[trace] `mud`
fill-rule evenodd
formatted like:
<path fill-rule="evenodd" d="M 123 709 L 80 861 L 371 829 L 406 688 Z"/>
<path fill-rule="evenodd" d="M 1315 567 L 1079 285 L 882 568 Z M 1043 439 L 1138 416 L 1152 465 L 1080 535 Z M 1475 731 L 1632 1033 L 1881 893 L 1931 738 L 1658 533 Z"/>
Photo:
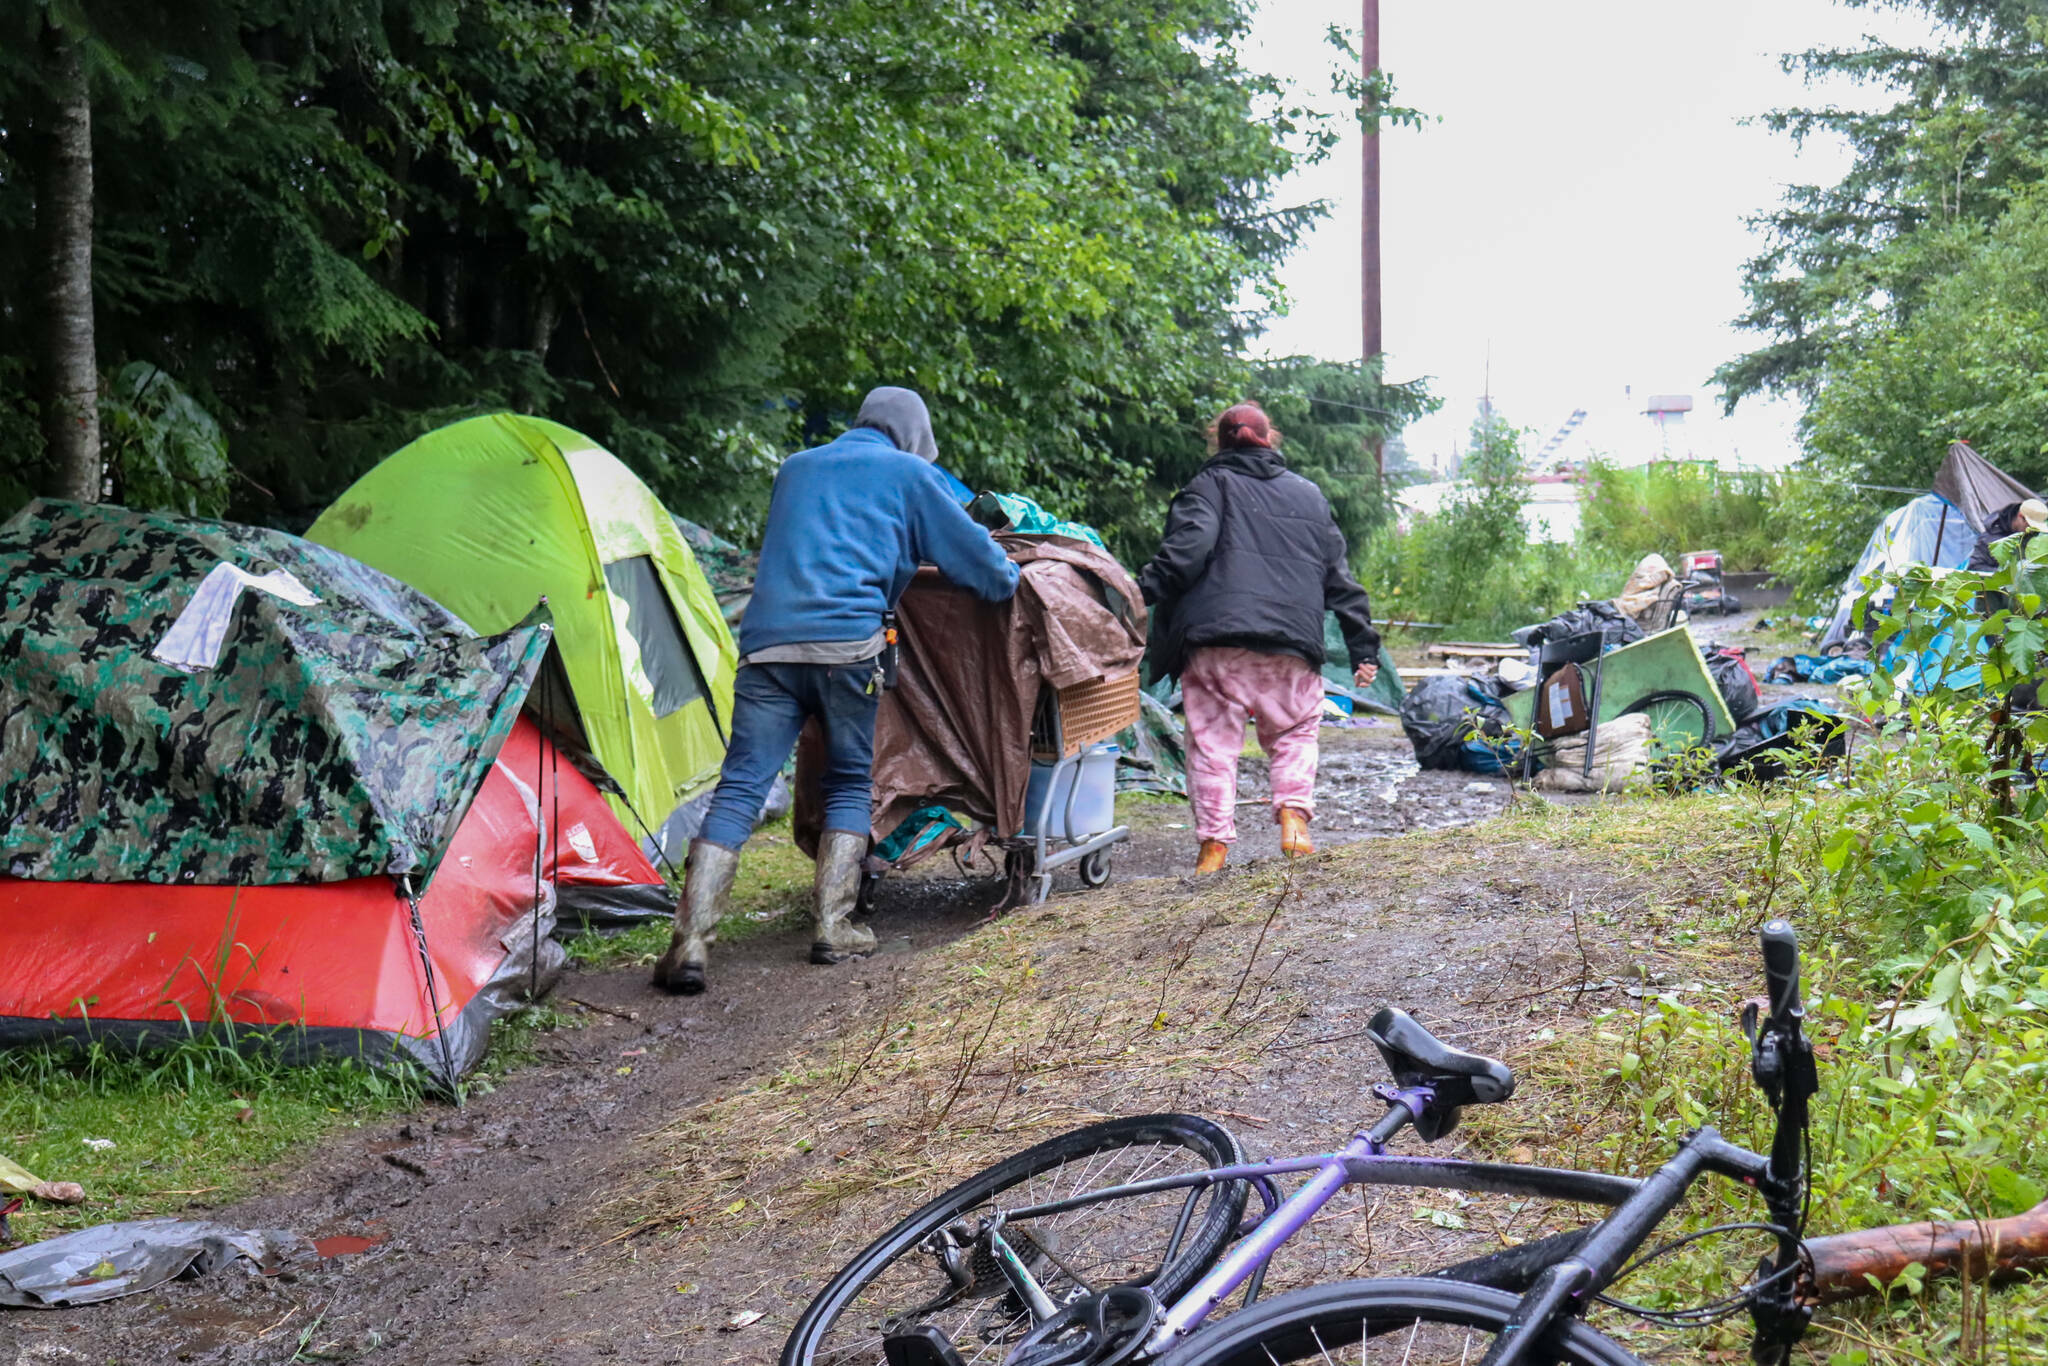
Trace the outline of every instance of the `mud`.
<path fill-rule="evenodd" d="M 350 1254 L 309 1261 L 270 1279 L 232 1272 L 84 1311 L 0 1317 L 0 1363 L 386 1363 L 772 1361 L 797 1310 L 848 1248 L 797 1225 L 773 1239 L 612 1240 L 630 1218 L 612 1203 L 618 1191 L 644 1187 L 656 1150 L 645 1139 L 699 1101 L 735 1092 L 842 1033 L 873 1026 L 880 1002 L 916 985 L 919 955 L 973 930 L 997 896 L 996 884 L 933 871 L 884 883 L 873 920 L 883 948 L 874 959 L 830 969 L 809 966 L 805 932 L 758 936 L 717 951 L 709 992 L 687 1000 L 652 993 L 641 968 L 571 973 L 554 998 L 580 1025 L 541 1036 L 537 1055 L 458 1111 L 444 1107 L 342 1130 L 276 1177 L 273 1190 L 207 1216 L 347 1242 Z M 1604 897 L 1617 880 L 1602 870 L 1570 870 L 1542 888 L 1484 870 L 1427 877 L 1428 893 L 1399 903 L 1363 880 L 1364 862 L 1325 855 L 1314 866 L 1282 963 L 1294 991 L 1315 1003 L 1256 1083 L 1223 1077 L 1182 1103 L 1245 1116 L 1259 1146 L 1337 1141 L 1377 1071 L 1354 1037 L 1365 1014 L 1387 999 L 1419 1008 L 1469 1046 L 1495 1046 L 1528 1026 L 1525 1013 L 1484 1004 L 1508 970 L 1556 978 L 1580 962 L 1561 908 L 1568 896 Z M 1326 732 L 1315 836 L 1327 848 L 1411 830 L 1482 820 L 1508 803 L 1505 783 L 1416 770 L 1396 724 Z M 1195 844 L 1184 804 L 1126 803 L 1134 833 L 1108 890 L 1080 897 L 1071 872 L 1059 887 L 1061 922 L 1083 936 L 1092 910 L 1187 897 Z M 1239 866 L 1277 852 L 1260 759 L 1245 760 Z M 1317 1041 L 1336 1036 L 1355 1040 L 1335 1055 Z M 1316 1264 L 1355 1254 L 1331 1245 Z"/>
<path fill-rule="evenodd" d="M 1317 810 L 1310 834 L 1320 847 L 1334 847 L 1366 839 L 1469 824 L 1499 813 L 1511 800 L 1508 782 L 1462 772 L 1420 771 L 1397 720 L 1376 717 L 1378 724 L 1349 729 L 1325 727 L 1321 733 L 1316 792 Z M 1118 850 L 1114 865 L 1119 876 L 1163 876 L 1191 871 L 1198 848 L 1189 807 L 1184 803 L 1127 805 L 1123 815 L 1133 829 L 1132 841 Z M 1238 838 L 1230 853 L 1233 864 L 1279 856 L 1279 831 L 1271 808 L 1266 759 L 1255 754 L 1239 760 Z"/>

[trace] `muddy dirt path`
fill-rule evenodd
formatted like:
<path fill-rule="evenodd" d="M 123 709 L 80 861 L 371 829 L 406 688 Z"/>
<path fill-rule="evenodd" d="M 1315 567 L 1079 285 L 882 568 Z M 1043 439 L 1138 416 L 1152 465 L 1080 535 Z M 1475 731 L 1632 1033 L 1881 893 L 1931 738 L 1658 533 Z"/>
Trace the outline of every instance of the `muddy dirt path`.
<path fill-rule="evenodd" d="M 920 958 L 975 928 L 997 889 L 932 873 L 885 882 L 874 918 L 884 949 L 871 961 L 826 971 L 806 964 L 806 934 L 760 936 L 718 951 L 710 992 L 696 999 L 666 998 L 647 989 L 643 967 L 569 974 L 553 1001 L 581 1025 L 540 1035 L 537 1057 L 460 1111 L 440 1106 L 342 1131 L 278 1177 L 274 1190 L 226 1209 L 185 1211 L 242 1225 L 378 1239 L 370 1251 L 305 1265 L 269 1280 L 232 1272 L 88 1310 L 0 1318 L 0 1363 L 276 1363 L 311 1360 L 428 1363 L 770 1360 L 817 1274 L 800 1238 L 715 1246 L 709 1269 L 682 1267 L 676 1246 L 604 1242 L 624 1221 L 604 1208 L 615 1191 L 644 1183 L 652 1159 L 645 1138 L 700 1101 L 734 1093 L 804 1049 L 873 1023 L 875 1005 L 915 982 Z M 1326 867 L 1292 935 L 1311 948 L 1289 972 L 1320 1002 L 1304 1029 L 1348 1030 L 1386 998 L 1412 1003 L 1479 994 L 1506 964 L 1534 965 L 1557 954 L 1553 921 L 1526 915 L 1522 896 L 1494 880 L 1443 879 L 1424 906 L 1395 912 L 1339 866 Z M 1506 786 L 1460 774 L 1417 773 L 1397 725 L 1326 731 L 1317 838 L 1328 848 L 1401 831 L 1480 820 L 1507 804 Z M 1047 925 L 1085 935 L 1088 906 L 1127 906 L 1186 893 L 1195 844 L 1183 805 L 1138 803 L 1111 888 L 1084 898 L 1064 882 Z M 1303 1073 L 1314 1053 L 1294 1053 L 1249 1091 L 1225 1083 L 1182 1098 L 1187 1107 L 1302 1116 L 1276 1122 L 1263 1138 L 1308 1142 L 1307 1130 L 1345 1122 L 1371 1068 L 1361 1054 L 1336 1073 Z M 1254 877 L 1278 839 L 1262 803 L 1243 807 L 1237 877 Z M 1245 761 L 1243 798 L 1263 798 L 1262 760 Z M 751 1304 L 767 1317 L 742 1333 L 717 1328 Z M 1493 1042 L 1466 1027 L 1467 1043 Z"/>

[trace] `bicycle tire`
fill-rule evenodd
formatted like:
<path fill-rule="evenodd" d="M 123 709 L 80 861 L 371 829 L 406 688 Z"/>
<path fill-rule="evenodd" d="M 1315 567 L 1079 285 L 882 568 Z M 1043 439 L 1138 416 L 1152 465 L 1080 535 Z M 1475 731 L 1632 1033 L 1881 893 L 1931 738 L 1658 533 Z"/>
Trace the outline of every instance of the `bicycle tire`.
<path fill-rule="evenodd" d="M 1200 1116 L 1167 1113 L 1106 1121 L 1062 1134 L 995 1164 L 933 1199 L 875 1240 L 834 1276 L 805 1309 L 784 1345 L 780 1366 L 818 1366 L 822 1363 L 881 1362 L 880 1333 L 872 1333 L 873 1354 L 861 1355 L 858 1345 L 863 1329 L 848 1329 L 851 1341 L 820 1357 L 820 1348 L 864 1290 L 934 1233 L 998 1195 L 1070 1163 L 1143 1146 L 1186 1149 L 1195 1159 L 1187 1171 L 1243 1163 L 1242 1147 L 1228 1129 Z M 1246 1182 L 1227 1182 L 1213 1189 L 1174 1260 L 1151 1275 L 1148 1282 L 1163 1301 L 1179 1295 L 1213 1264 L 1236 1233 L 1249 1192 Z M 1184 1197 L 1178 1191 L 1169 1193 L 1168 1234 Z M 1086 1167 L 1072 1194 L 1103 1182 L 1086 1182 Z M 946 1284 L 935 1274 L 934 1287 Z"/>
<path fill-rule="evenodd" d="M 1713 709 L 1707 701 L 1698 694 L 1685 690 L 1664 690 L 1648 694 L 1625 707 L 1620 715 L 1641 714 L 1653 707 L 1671 703 L 1684 703 L 1697 710 L 1700 718 L 1701 735 L 1697 745 L 1710 746 L 1716 737 L 1716 722 Z"/>
<path fill-rule="evenodd" d="M 1288 1362 L 1311 1361 L 1323 1366 L 1366 1360 L 1364 1353 L 1346 1354 L 1373 1339 L 1391 1339 L 1386 1349 L 1411 1366 L 1456 1366 L 1481 1360 L 1489 1343 L 1514 1312 L 1519 1297 L 1500 1290 L 1428 1278 L 1387 1278 L 1318 1285 L 1280 1295 L 1203 1328 L 1159 1359 L 1158 1366 L 1284 1366 Z M 1539 1358 L 1579 1366 L 1645 1366 L 1638 1357 L 1580 1321 L 1565 1327 L 1556 1353 Z M 1415 1352 L 1424 1325 L 1432 1330 L 1420 1356 Z"/>

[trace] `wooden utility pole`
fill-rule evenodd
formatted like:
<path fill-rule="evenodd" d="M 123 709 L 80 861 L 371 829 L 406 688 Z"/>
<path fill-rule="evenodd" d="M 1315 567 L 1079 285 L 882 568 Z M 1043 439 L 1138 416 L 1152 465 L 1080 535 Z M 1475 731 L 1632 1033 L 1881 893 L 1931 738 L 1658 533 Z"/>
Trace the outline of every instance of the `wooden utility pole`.
<path fill-rule="evenodd" d="M 1368 366 L 1383 352 L 1380 226 L 1380 148 L 1378 99 L 1363 110 L 1362 203 L 1362 356 Z M 1379 0 L 1363 0 L 1361 56 L 1363 75 L 1369 89 L 1378 76 L 1380 65 Z M 1384 438 L 1376 436 L 1372 443 L 1376 469 L 1384 476 Z"/>

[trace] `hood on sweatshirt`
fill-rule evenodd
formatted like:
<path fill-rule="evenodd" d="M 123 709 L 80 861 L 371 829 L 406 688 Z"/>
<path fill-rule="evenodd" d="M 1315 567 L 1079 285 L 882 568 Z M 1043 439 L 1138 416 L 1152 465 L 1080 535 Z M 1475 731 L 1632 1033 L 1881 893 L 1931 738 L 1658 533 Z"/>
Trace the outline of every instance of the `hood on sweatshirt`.
<path fill-rule="evenodd" d="M 926 403 L 916 392 L 902 387 L 885 386 L 872 389 L 863 401 L 853 425 L 858 428 L 871 428 L 885 435 L 898 449 L 918 456 L 929 462 L 936 462 L 939 455 Z"/>

